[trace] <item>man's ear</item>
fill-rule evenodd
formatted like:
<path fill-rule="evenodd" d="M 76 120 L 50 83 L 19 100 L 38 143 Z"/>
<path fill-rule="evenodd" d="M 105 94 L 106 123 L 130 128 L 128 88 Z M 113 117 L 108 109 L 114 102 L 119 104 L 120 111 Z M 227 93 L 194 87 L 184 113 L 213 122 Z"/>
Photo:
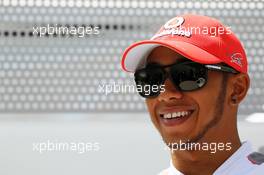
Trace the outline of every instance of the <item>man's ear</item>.
<path fill-rule="evenodd" d="M 237 74 L 232 76 L 230 76 L 229 82 L 230 84 L 229 89 L 230 87 L 229 99 L 228 97 L 229 104 L 234 105 L 238 105 L 244 98 L 245 97 L 250 86 L 250 79 L 248 75 L 249 74 L 242 73 Z"/>

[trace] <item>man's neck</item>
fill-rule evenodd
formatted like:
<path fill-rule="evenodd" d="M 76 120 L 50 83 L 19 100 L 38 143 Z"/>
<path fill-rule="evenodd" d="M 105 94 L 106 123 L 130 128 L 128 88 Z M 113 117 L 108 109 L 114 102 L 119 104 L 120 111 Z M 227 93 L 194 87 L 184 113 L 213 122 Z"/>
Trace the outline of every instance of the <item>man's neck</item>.
<path fill-rule="evenodd" d="M 203 149 L 199 151 L 190 151 L 186 150 L 182 151 L 179 150 L 172 153 L 172 162 L 175 168 L 181 172 L 185 175 L 212 175 L 218 167 L 219 167 L 232 155 L 238 150 L 241 145 L 241 143 L 238 139 L 231 142 L 207 142 L 199 143 L 202 145 L 208 145 L 208 147 L 203 147 Z M 221 149 L 220 151 L 219 147 L 216 151 L 204 150 L 204 148 L 209 148 L 213 146 L 211 145 L 215 146 L 215 144 L 219 144 L 218 145 L 217 147 L 220 145 Z M 225 146 L 225 150 L 223 150 L 223 143 Z"/>

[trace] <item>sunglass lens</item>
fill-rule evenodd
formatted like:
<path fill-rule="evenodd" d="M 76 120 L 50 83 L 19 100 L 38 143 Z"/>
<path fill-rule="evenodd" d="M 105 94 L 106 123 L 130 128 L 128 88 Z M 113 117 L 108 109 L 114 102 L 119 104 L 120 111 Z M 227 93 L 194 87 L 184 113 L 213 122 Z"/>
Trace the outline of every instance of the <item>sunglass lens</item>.
<path fill-rule="evenodd" d="M 163 83 L 164 79 L 164 74 L 163 69 L 157 66 L 149 66 L 146 68 L 135 72 L 135 80 L 139 94 L 143 97 L 155 97 L 159 95 L 160 93 L 160 87 Z"/>
<path fill-rule="evenodd" d="M 207 72 L 206 68 L 199 64 L 194 63 L 191 63 L 187 64 L 179 64 L 171 67 L 171 76 L 174 83 L 180 90 L 185 91 L 190 91 L 198 89 L 202 87 L 206 84 L 207 78 Z"/>

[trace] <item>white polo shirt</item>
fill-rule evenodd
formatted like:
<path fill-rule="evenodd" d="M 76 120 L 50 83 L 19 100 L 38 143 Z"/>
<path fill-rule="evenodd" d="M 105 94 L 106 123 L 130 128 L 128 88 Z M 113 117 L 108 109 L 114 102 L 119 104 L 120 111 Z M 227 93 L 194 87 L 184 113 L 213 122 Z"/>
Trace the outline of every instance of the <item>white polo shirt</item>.
<path fill-rule="evenodd" d="M 254 152 L 253 153 L 251 144 L 248 142 L 244 142 L 240 148 L 230 157 L 219 167 L 217 169 L 213 174 L 214 175 L 264 175 L 264 155 L 256 152 Z M 172 161 L 169 168 L 161 172 L 159 175 L 185 175 L 179 171 L 173 166 Z"/>

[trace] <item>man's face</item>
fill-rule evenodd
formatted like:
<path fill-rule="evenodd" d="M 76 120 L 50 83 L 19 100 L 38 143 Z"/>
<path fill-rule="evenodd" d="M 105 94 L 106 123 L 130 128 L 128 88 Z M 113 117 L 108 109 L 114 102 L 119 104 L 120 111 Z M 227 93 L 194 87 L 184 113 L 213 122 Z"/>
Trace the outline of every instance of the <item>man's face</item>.
<path fill-rule="evenodd" d="M 212 132 L 211 128 L 219 125 L 222 115 L 224 107 L 225 95 L 226 94 L 225 89 L 222 84 L 223 76 L 222 72 L 212 71 L 208 71 L 208 80 L 205 86 L 197 90 L 186 92 L 179 92 L 168 78 L 165 82 L 165 92 L 161 93 L 158 97 L 146 99 L 147 107 L 151 117 L 151 119 L 155 126 L 157 128 L 166 144 L 179 142 L 180 140 L 183 142 L 196 142 L 208 135 L 212 135 L 217 134 Z M 169 65 L 183 60 L 183 57 L 170 49 L 163 47 L 156 47 L 148 57 L 147 63 L 157 63 L 161 65 Z M 188 115 L 175 119 L 165 119 L 163 116 L 169 113 L 180 113 L 178 112 L 191 113 Z"/>

